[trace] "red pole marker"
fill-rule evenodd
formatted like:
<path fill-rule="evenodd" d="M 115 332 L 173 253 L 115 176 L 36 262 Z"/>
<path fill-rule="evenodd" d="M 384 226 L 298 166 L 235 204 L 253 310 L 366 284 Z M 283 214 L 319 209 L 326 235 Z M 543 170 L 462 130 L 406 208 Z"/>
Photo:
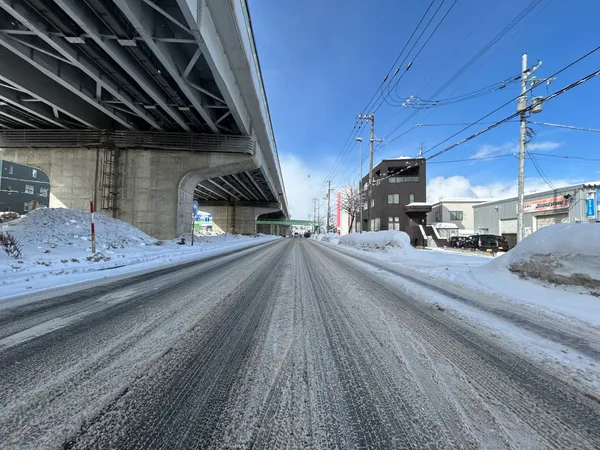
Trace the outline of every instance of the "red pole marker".
<path fill-rule="evenodd" d="M 95 235 L 94 214 L 94 206 L 93 201 L 90 201 L 91 224 L 91 245 L 92 253 L 95 254 L 96 252 L 95 239 Z"/>

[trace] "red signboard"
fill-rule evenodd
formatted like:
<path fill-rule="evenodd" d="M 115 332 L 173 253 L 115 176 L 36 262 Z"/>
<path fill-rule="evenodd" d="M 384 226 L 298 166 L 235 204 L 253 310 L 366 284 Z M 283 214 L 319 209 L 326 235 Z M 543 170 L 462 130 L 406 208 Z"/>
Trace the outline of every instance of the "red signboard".
<path fill-rule="evenodd" d="M 530 213 L 544 211 L 561 209 L 568 208 L 569 204 L 569 200 L 561 196 L 560 197 L 556 197 L 533 201 L 527 202 L 524 203 L 524 213 Z"/>

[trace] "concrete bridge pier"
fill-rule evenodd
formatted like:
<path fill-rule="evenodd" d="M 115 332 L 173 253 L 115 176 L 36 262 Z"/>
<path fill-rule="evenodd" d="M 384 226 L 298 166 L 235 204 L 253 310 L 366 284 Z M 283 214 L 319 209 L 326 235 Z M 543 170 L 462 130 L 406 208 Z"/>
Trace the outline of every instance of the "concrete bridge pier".
<path fill-rule="evenodd" d="M 277 211 L 281 207 L 276 204 L 260 206 L 245 206 L 234 203 L 230 205 L 218 206 L 208 206 L 200 204 L 200 209 L 209 213 L 212 215 L 213 231 L 220 233 L 224 233 L 252 235 L 257 233 L 256 222 L 258 216 L 267 213 Z"/>
<path fill-rule="evenodd" d="M 137 227 L 146 233 L 158 239 L 170 239 L 191 231 L 192 221 L 191 209 L 196 185 L 203 180 L 253 170 L 259 166 L 256 158 L 249 154 L 155 150 L 121 149 L 113 173 L 114 179 L 112 189 L 117 191 L 114 200 L 115 210 L 102 210 L 102 204 L 107 194 L 106 181 L 107 153 L 102 149 L 78 148 L 0 148 L 0 158 L 40 168 L 50 176 L 50 207 L 64 207 L 81 210 L 88 210 L 90 200 L 95 200 L 98 212 L 116 217 Z M 279 204 L 259 206 L 246 205 L 214 210 L 218 225 L 232 232 L 250 234 L 255 233 L 255 219 L 260 214 L 279 209 Z"/>

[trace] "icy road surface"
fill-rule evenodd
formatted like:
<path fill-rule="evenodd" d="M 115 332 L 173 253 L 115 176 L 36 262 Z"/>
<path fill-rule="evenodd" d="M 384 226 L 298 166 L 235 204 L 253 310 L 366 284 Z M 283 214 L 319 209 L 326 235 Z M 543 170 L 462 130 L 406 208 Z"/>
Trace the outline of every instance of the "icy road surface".
<path fill-rule="evenodd" d="M 569 372 L 531 357 L 509 338 L 427 300 L 425 290 L 411 290 L 416 280 L 407 280 L 318 243 L 303 239 L 283 239 L 231 254 L 79 290 L 67 289 L 0 310 L 0 432 L 2 449 L 99 449 L 278 448 L 353 449 L 531 448 L 582 449 L 600 448 L 600 399 L 593 380 L 580 382 Z M 562 327 L 530 314 L 520 321 L 516 311 L 468 299 L 470 308 L 482 308 L 512 329 L 523 325 L 525 334 L 599 364 L 600 332 L 589 325 Z M 438 288 L 435 295 L 461 296 Z"/>

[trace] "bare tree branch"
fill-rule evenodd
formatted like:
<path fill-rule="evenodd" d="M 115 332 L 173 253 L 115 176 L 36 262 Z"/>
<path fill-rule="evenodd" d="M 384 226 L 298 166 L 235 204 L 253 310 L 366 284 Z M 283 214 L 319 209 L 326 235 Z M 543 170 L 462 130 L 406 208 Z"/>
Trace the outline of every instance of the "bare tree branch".
<path fill-rule="evenodd" d="M 364 199 L 364 193 L 361 199 L 361 191 L 359 182 L 353 182 L 349 181 L 340 188 L 341 197 L 340 206 L 341 210 L 347 213 L 350 218 L 349 232 L 351 233 L 355 221 L 360 212 Z"/>

